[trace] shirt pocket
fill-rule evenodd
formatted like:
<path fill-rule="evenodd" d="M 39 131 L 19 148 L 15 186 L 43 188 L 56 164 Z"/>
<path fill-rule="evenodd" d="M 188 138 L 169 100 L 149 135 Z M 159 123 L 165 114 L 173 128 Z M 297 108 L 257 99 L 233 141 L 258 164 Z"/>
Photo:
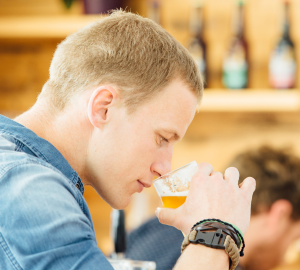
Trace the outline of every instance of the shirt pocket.
<path fill-rule="evenodd" d="M 1 269 L 12 270 L 23 270 L 13 255 L 2 234 L 0 232 L 0 267 Z"/>

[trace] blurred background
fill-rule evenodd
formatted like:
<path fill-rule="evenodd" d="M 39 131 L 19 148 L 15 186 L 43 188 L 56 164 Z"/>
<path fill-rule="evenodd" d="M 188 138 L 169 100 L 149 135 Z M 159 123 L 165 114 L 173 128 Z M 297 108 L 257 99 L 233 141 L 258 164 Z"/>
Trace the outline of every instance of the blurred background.
<path fill-rule="evenodd" d="M 12 118 L 31 107 L 43 85 L 47 81 L 50 62 L 56 47 L 65 37 L 92 22 L 101 18 L 109 10 L 121 7 L 149 18 L 160 24 L 190 51 L 199 66 L 205 80 L 204 100 L 184 139 L 174 147 L 173 170 L 193 160 L 210 162 L 216 170 L 224 171 L 227 164 L 237 153 L 266 143 L 273 146 L 292 146 L 296 153 L 300 154 L 300 68 L 300 0 L 249 0 L 245 1 L 225 0 L 72 0 L 0 0 L 0 113 Z M 109 235 L 110 214 L 111 208 L 88 186 L 85 195 L 92 214 L 99 246 L 105 254 L 110 254 L 113 245 Z M 133 196 L 131 204 L 126 210 L 126 229 L 131 230 L 153 215 L 160 202 L 154 189 L 150 188 L 139 194 Z M 292 268 L 283 267 L 279 269 L 300 269 L 300 240 L 292 245 L 286 256 L 286 264 L 296 266 Z"/>

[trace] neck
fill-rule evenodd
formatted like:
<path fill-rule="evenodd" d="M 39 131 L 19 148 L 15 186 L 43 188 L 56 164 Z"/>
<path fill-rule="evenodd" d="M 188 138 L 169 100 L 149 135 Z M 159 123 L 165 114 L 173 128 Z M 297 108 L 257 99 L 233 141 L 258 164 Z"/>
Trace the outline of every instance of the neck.
<path fill-rule="evenodd" d="M 48 141 L 61 153 L 71 166 L 80 176 L 84 184 L 88 184 L 85 179 L 84 175 L 85 167 L 85 159 L 88 140 L 88 136 L 87 131 L 91 128 L 82 123 L 87 123 L 86 121 L 82 121 L 85 116 L 80 108 L 77 107 L 77 110 L 67 109 L 62 113 L 58 112 L 52 113 L 52 111 L 46 100 L 39 99 L 35 105 L 31 109 L 14 119 L 17 122 L 23 125 L 27 128 L 31 130 L 40 137 Z M 77 119 L 77 121 L 70 121 L 70 119 Z"/>
<path fill-rule="evenodd" d="M 282 261 L 277 259 L 282 257 L 282 251 L 280 248 L 276 247 L 274 249 L 274 245 L 267 245 L 261 244 L 256 247 L 256 250 L 248 250 L 246 255 L 240 259 L 240 265 L 246 270 L 268 270 L 273 268 L 279 264 L 283 262 Z M 275 244 L 280 245 L 280 242 Z"/>

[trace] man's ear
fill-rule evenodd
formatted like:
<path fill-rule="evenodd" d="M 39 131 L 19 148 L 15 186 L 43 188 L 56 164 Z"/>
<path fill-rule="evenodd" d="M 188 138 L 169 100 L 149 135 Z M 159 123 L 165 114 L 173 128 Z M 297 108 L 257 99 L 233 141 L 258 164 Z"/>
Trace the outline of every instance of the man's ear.
<path fill-rule="evenodd" d="M 268 224 L 270 229 L 273 230 L 284 230 L 287 225 L 289 224 L 293 210 L 293 207 L 290 201 L 284 199 L 280 199 L 280 200 L 275 201 L 271 206 L 268 213 Z"/>
<path fill-rule="evenodd" d="M 102 128 L 102 126 L 110 120 L 110 115 L 109 110 L 116 102 L 117 97 L 117 93 L 115 89 L 111 86 L 104 86 L 106 85 L 98 87 L 94 90 L 89 100 L 88 107 L 88 116 L 90 121 L 93 126 L 98 128 Z"/>

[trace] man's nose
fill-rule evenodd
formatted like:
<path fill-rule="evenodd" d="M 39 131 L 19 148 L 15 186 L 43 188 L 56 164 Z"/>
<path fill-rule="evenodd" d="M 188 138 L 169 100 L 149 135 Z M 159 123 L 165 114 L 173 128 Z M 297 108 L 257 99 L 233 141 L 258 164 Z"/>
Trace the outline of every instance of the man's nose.
<path fill-rule="evenodd" d="M 158 161 L 154 163 L 151 169 L 151 170 L 156 176 L 160 176 L 165 174 L 171 171 L 172 159 L 172 151 L 168 151 L 168 152 L 161 156 L 160 157 Z"/>

